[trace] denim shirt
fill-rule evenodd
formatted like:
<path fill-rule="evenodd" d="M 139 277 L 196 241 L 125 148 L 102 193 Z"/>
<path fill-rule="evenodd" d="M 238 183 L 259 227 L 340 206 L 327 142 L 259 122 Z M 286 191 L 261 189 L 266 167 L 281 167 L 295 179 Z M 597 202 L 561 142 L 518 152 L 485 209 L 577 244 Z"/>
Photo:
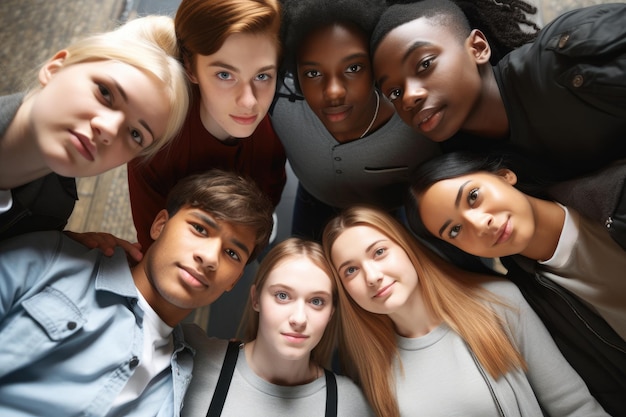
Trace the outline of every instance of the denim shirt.
<path fill-rule="evenodd" d="M 180 325 L 173 330 L 174 349 L 170 368 L 152 380 L 140 397 L 128 404 L 112 409 L 113 402 L 141 360 L 143 339 L 143 312 L 137 305 L 137 293 L 124 252 L 119 247 L 113 257 L 106 257 L 98 250 L 91 250 L 68 238 L 59 231 L 28 233 L 0 243 L 0 416 L 23 416 L 178 416 L 182 407 L 182 401 L 191 377 L 193 350 L 184 341 Z"/>

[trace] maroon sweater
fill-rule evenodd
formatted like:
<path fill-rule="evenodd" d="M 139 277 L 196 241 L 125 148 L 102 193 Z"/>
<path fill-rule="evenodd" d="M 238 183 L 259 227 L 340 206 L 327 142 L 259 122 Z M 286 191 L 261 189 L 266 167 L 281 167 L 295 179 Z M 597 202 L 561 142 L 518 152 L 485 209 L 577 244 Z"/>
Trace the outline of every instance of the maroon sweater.
<path fill-rule="evenodd" d="M 224 144 L 209 133 L 202 124 L 200 117 L 199 99 L 192 106 L 181 131 L 171 144 L 163 149 L 147 162 L 135 160 L 128 164 L 128 181 L 133 219 L 138 239 L 144 252 L 151 245 L 150 227 L 157 213 L 166 207 L 166 196 L 170 190 L 179 180 L 188 175 L 202 172 L 212 168 L 217 168 L 237 173 L 254 179 L 262 190 L 269 196 L 276 207 L 279 202 L 286 179 L 285 164 L 286 160 L 285 151 L 272 126 L 268 115 L 264 118 L 251 136 L 231 145 Z"/>

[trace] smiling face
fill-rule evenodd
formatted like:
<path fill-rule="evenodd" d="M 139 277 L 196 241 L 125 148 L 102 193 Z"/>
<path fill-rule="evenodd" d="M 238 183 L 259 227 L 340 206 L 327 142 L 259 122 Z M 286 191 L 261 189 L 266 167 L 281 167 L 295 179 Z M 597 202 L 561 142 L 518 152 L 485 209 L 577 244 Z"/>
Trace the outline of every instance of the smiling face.
<path fill-rule="evenodd" d="M 267 34 L 231 34 L 216 53 L 209 55 L 196 55 L 193 72 L 190 76 L 192 82 L 199 84 L 201 96 L 201 119 L 205 128 L 218 139 L 235 138 L 245 138 L 250 136 L 265 116 L 271 104 L 275 92 L 278 54 L 278 49 L 274 37 Z"/>
<path fill-rule="evenodd" d="M 141 262 L 133 271 L 136 284 L 150 304 L 165 322 L 175 324 L 189 314 L 193 309 L 211 304 L 225 291 L 232 289 L 242 275 L 246 264 L 255 246 L 255 231 L 249 227 L 233 224 L 216 219 L 203 210 L 183 206 L 174 216 L 168 218 L 167 211 L 163 210 L 158 214 L 151 228 L 151 236 L 155 240 Z"/>
<path fill-rule="evenodd" d="M 165 131 L 169 109 L 164 83 L 130 65 L 116 61 L 100 61 L 74 64 L 64 68 L 65 51 L 61 51 L 40 70 L 39 78 L 43 88 L 34 96 L 28 122 L 47 166 L 60 175 L 72 177 L 81 177 L 97 175 L 128 162 L 156 140 L 160 140 Z"/>
<path fill-rule="evenodd" d="M 311 352 L 319 343 L 334 312 L 331 277 L 306 256 L 299 255 L 289 257 L 277 264 L 268 275 L 261 288 L 253 288 L 251 299 L 255 300 L 253 306 L 259 314 L 259 322 L 256 342 L 256 346 L 264 346 L 264 350 L 275 353 L 276 357 L 291 360 L 308 360 Z"/>
<path fill-rule="evenodd" d="M 372 120 L 376 98 L 373 83 L 373 76 L 370 63 L 368 41 L 365 35 L 353 27 L 334 24 L 324 27 L 309 34 L 300 45 L 297 60 L 297 69 L 300 88 L 308 104 L 330 133 L 339 140 L 357 139 L 365 131 Z"/>
<path fill-rule="evenodd" d="M 535 215 L 528 197 L 513 186 L 518 179 L 511 170 L 503 170 L 500 176 L 485 172 L 479 172 L 437 182 L 429 188 L 419 198 L 419 213 L 424 224 L 430 233 L 470 254 L 490 258 L 498 257 L 521 253 L 527 248 L 535 232 Z"/>
<path fill-rule="evenodd" d="M 348 228 L 340 234 L 333 244 L 331 250 L 331 259 L 345 289 L 358 305 L 370 312 L 380 314 L 393 314 L 407 305 L 418 290 L 418 279 L 416 270 L 404 249 L 387 236 L 373 227 L 363 225 Z"/>
<path fill-rule="evenodd" d="M 373 57 L 375 77 L 382 93 L 391 101 L 402 120 L 416 131 L 437 142 L 446 140 L 462 129 L 470 117 L 480 96 L 482 86 L 478 66 L 488 61 L 490 55 L 488 45 L 481 32 L 474 30 L 467 39 L 462 40 L 459 36 L 442 25 L 433 23 L 425 18 L 419 18 L 397 27 L 388 33 L 379 45 Z"/>

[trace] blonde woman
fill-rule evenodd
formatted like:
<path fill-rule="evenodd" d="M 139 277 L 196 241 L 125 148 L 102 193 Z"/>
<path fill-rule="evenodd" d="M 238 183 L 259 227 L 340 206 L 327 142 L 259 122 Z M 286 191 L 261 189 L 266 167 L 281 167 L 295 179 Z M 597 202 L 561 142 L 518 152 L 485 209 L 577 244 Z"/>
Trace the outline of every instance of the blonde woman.
<path fill-rule="evenodd" d="M 151 16 L 133 20 L 113 31 L 87 37 L 56 53 L 38 72 L 37 85 L 28 92 L 0 97 L 0 239 L 31 231 L 63 229 L 72 211 L 77 197 L 74 177 L 94 176 L 121 165 L 138 156 L 149 157 L 170 141 L 181 127 L 188 107 L 189 95 L 184 69 L 176 59 L 177 51 L 172 18 Z"/>

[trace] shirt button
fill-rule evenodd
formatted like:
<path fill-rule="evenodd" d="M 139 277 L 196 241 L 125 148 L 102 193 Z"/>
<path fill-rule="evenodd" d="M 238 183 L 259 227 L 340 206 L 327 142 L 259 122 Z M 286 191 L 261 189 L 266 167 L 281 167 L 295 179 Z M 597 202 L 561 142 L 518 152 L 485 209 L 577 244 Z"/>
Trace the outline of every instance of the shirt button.
<path fill-rule="evenodd" d="M 560 48 L 564 48 L 569 40 L 570 36 L 569 34 L 565 34 L 561 36 L 558 43 L 558 47 Z"/>
<path fill-rule="evenodd" d="M 336 161 L 340 161 L 343 159 L 340 157 L 335 157 L 334 160 Z"/>
<path fill-rule="evenodd" d="M 72 321 L 71 321 L 67 323 L 67 327 L 69 330 L 73 330 L 77 327 L 77 323 Z"/>
<path fill-rule="evenodd" d="M 572 82 L 573 87 L 577 88 L 582 86 L 584 81 L 584 79 L 582 75 L 578 74 L 573 77 Z"/>
<path fill-rule="evenodd" d="M 342 174 L 342 170 L 336 170 L 337 175 L 338 174 Z"/>
<path fill-rule="evenodd" d="M 139 362 L 139 359 L 135 356 L 132 358 L 131 359 L 129 363 L 129 366 L 131 370 L 138 366 Z"/>

